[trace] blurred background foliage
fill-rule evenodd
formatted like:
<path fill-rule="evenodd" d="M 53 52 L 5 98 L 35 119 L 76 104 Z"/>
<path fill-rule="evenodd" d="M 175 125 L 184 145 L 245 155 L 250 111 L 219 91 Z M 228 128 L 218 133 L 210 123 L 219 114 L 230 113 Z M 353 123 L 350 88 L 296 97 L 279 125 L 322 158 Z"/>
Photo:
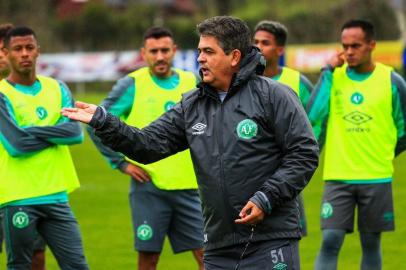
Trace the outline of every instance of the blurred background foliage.
<path fill-rule="evenodd" d="M 40 39 L 43 52 L 125 50 L 138 49 L 142 43 L 142 33 L 149 27 L 153 25 L 162 25 L 171 28 L 180 47 L 184 49 L 195 48 L 198 40 L 195 30 L 195 26 L 207 17 L 226 14 L 243 18 L 252 29 L 257 22 L 264 19 L 277 20 L 285 24 L 290 31 L 289 44 L 338 42 L 340 27 L 343 22 L 351 18 L 362 18 L 371 20 L 376 26 L 379 40 L 393 40 L 401 37 L 394 10 L 389 1 L 383 0 L 337 0 L 333 1 L 317 0 L 148 0 L 0 0 L 0 22 L 11 22 L 17 25 L 28 25 L 35 29 Z"/>

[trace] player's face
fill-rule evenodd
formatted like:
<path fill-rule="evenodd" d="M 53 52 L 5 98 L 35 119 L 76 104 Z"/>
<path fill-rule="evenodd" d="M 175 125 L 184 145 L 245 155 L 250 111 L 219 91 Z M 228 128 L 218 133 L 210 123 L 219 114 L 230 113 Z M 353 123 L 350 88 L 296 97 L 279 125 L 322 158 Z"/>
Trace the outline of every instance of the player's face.
<path fill-rule="evenodd" d="M 142 57 L 147 63 L 149 67 L 151 72 L 158 77 L 167 77 L 171 75 L 171 70 L 172 62 L 176 52 L 176 46 L 173 41 L 172 37 L 163 37 L 158 39 L 152 38 L 145 39 L 144 46 L 141 50 Z"/>
<path fill-rule="evenodd" d="M 9 64 L 6 56 L 4 50 L 4 45 L 3 41 L 0 41 L 0 79 L 3 78 L 8 75 L 9 69 Z"/>
<path fill-rule="evenodd" d="M 234 68 L 238 65 L 239 59 L 236 62 L 235 53 L 239 50 L 234 50 L 227 55 L 224 51 L 220 46 L 218 41 L 216 37 L 210 36 L 200 36 L 200 40 L 198 46 L 198 60 L 202 77 L 202 81 L 210 85 L 216 89 L 219 90 L 227 91 L 232 77 L 234 72 Z"/>
<path fill-rule="evenodd" d="M 367 63 L 371 62 L 371 54 L 374 49 L 376 44 L 374 40 L 369 41 L 365 39 L 365 34 L 360 27 L 355 27 L 351 28 L 343 29 L 341 36 L 341 40 L 345 59 L 349 67 L 355 68 Z"/>
<path fill-rule="evenodd" d="M 10 65 L 11 72 L 23 75 L 30 74 L 35 70 L 36 60 L 39 54 L 39 48 L 36 40 L 33 35 L 29 35 L 25 36 L 17 36 L 11 37 L 9 45 L 6 51 L 7 55 Z"/>
<path fill-rule="evenodd" d="M 254 45 L 258 47 L 263 55 L 267 63 L 267 65 L 270 65 L 275 63 L 277 64 L 280 56 L 283 54 L 284 50 L 283 46 L 279 46 L 276 41 L 275 36 L 267 31 L 260 30 L 255 33 L 254 38 Z"/>

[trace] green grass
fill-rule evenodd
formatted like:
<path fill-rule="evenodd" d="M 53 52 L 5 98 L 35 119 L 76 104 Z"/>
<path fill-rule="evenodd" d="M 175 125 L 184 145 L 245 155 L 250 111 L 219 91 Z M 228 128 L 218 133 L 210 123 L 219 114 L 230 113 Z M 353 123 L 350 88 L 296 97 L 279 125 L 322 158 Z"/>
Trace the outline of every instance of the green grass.
<path fill-rule="evenodd" d="M 87 136 L 84 144 L 72 147 L 72 153 L 82 185 L 82 187 L 71 195 L 71 205 L 79 222 L 82 233 L 86 255 L 91 269 L 96 270 L 123 270 L 136 269 L 136 254 L 133 249 L 133 239 L 128 200 L 129 177 L 111 169 L 92 144 Z M 396 231 L 383 234 L 382 246 L 384 265 L 383 269 L 399 269 L 406 264 L 406 244 L 406 212 L 402 211 L 406 204 L 406 153 L 395 160 L 395 179 L 393 187 L 394 193 L 396 224 Z M 300 244 L 301 252 L 302 269 L 307 270 L 313 269 L 314 262 L 320 246 L 321 234 L 319 227 L 319 215 L 321 196 L 323 183 L 319 169 L 304 193 L 309 236 L 303 239 Z M 167 242 L 161 257 L 158 269 L 165 270 L 182 270 L 197 269 L 191 252 L 173 255 L 169 245 Z M 346 237 L 339 259 L 339 269 L 359 269 L 361 251 L 357 232 Z M 105 94 L 91 94 L 77 96 L 77 99 L 98 103 Z M 48 249 L 47 258 L 48 270 L 59 269 L 52 255 Z M 0 269 L 4 269 L 5 259 L 4 252 L 0 256 Z"/>

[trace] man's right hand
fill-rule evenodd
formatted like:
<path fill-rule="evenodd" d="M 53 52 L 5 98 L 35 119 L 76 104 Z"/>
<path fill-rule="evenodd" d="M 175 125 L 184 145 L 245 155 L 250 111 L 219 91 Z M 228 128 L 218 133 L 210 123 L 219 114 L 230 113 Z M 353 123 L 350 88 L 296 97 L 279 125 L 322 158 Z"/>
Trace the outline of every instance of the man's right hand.
<path fill-rule="evenodd" d="M 131 163 L 129 163 L 125 169 L 123 171 L 124 173 L 129 175 L 137 181 L 141 183 L 144 183 L 150 181 L 151 178 L 149 174 L 144 170 L 142 168 Z"/>
<path fill-rule="evenodd" d="M 341 67 L 344 64 L 345 60 L 344 55 L 344 51 L 342 51 L 334 54 L 327 62 L 327 64 L 331 66 L 333 68 L 337 67 Z"/>
<path fill-rule="evenodd" d="M 75 108 L 63 108 L 62 111 L 62 115 L 69 118 L 73 120 L 75 120 L 88 124 L 91 120 L 93 116 L 96 111 L 97 107 L 96 105 L 78 101 L 76 102 L 75 103 Z"/>

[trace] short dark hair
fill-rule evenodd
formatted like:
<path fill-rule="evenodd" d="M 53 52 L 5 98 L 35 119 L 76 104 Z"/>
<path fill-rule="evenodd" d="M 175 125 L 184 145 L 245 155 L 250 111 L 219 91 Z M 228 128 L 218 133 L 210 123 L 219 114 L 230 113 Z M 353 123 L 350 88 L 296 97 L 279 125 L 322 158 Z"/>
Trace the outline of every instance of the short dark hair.
<path fill-rule="evenodd" d="M 143 38 L 144 41 L 150 38 L 157 39 L 165 37 L 169 37 L 173 39 L 173 35 L 171 31 L 169 29 L 162 27 L 152 27 L 148 29 L 146 29 L 148 30 L 144 33 Z"/>
<path fill-rule="evenodd" d="M 7 33 L 14 27 L 13 24 L 9 23 L 5 23 L 0 25 L 0 41 L 3 41 Z"/>
<path fill-rule="evenodd" d="M 9 43 L 12 37 L 21 36 L 26 36 L 33 35 L 36 40 L 36 35 L 34 31 L 30 28 L 25 26 L 18 26 L 9 30 L 6 35 L 4 39 L 4 46 L 7 47 L 9 46 Z"/>
<path fill-rule="evenodd" d="M 201 23 L 197 25 L 197 31 L 199 35 L 204 36 L 211 36 L 215 37 L 218 41 L 220 46 L 226 54 L 229 54 L 232 50 L 236 49 L 240 50 L 242 56 L 250 52 L 251 46 L 251 33 L 249 28 L 247 24 L 242 20 L 238 18 L 229 16 L 216 16 L 205 20 Z"/>
<path fill-rule="evenodd" d="M 367 41 L 375 40 L 375 31 L 374 27 L 372 23 L 366 20 L 357 19 L 353 19 L 344 23 L 341 29 L 341 32 L 346 29 L 351 28 L 356 28 L 358 27 L 362 29 L 365 34 L 365 37 Z"/>
<path fill-rule="evenodd" d="M 261 31 L 265 31 L 273 35 L 275 38 L 277 45 L 281 46 L 285 46 L 286 44 L 288 32 L 286 27 L 282 24 L 278 22 L 274 21 L 264 20 L 258 23 L 255 28 L 254 32 Z"/>

